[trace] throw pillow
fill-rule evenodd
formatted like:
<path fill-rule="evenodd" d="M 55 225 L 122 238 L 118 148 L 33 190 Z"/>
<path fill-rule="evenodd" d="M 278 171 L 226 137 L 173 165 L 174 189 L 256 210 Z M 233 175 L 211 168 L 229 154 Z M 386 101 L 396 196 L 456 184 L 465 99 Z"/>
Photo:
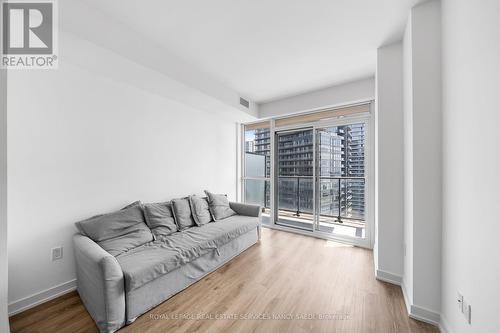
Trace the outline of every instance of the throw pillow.
<path fill-rule="evenodd" d="M 210 210 L 216 222 L 217 221 L 237 214 L 231 209 L 229 205 L 229 202 L 226 195 L 222 194 L 214 194 L 208 191 L 204 191 L 207 194 L 209 205 Z"/>
<path fill-rule="evenodd" d="M 172 207 L 170 202 L 164 202 L 162 203 L 148 203 L 144 205 L 144 213 L 146 222 L 149 227 L 152 231 L 155 237 L 162 236 L 167 236 L 172 234 L 176 232 L 178 228 L 173 215 L 172 211 Z"/>
<path fill-rule="evenodd" d="M 150 229 L 146 225 L 141 205 L 136 205 L 119 211 L 93 217 L 89 219 L 82 221 L 76 223 L 77 227 L 82 233 L 90 238 L 98 244 L 105 250 L 114 256 L 116 256 L 133 248 L 144 244 L 153 240 L 153 236 Z"/>
<path fill-rule="evenodd" d="M 190 206 L 192 213 L 194 219 L 197 225 L 200 226 L 213 221 L 209 208 L 209 206 L 207 198 L 203 198 L 192 194 L 189 198 Z"/>
<path fill-rule="evenodd" d="M 188 198 L 182 198 L 180 199 L 174 199 L 171 201 L 172 205 L 172 211 L 179 230 L 183 230 L 191 227 L 195 225 L 195 222 L 192 216 L 191 210 Z"/>

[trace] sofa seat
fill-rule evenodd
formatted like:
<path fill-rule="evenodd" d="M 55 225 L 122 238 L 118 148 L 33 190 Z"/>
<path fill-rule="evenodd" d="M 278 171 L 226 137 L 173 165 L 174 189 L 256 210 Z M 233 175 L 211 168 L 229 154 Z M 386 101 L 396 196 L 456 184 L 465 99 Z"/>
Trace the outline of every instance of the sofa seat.
<path fill-rule="evenodd" d="M 181 232 L 177 232 L 171 235 L 160 238 L 124 253 L 116 257 L 123 272 L 125 287 L 125 292 L 130 292 L 204 255 L 211 251 L 217 252 L 217 249 L 244 234 L 258 227 L 259 223 L 258 219 L 249 216 L 235 215 L 225 219 L 207 224 L 199 227 L 193 227 Z"/>

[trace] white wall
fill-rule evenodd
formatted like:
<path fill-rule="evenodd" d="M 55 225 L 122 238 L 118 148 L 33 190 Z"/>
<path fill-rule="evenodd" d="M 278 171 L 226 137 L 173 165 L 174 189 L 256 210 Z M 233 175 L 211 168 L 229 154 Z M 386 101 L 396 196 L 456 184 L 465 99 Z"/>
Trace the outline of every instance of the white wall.
<path fill-rule="evenodd" d="M 443 7 L 443 143 L 443 231 L 442 318 L 452 333 L 477 332 L 498 332 L 500 325 L 498 301 L 500 297 L 500 263 L 497 256 L 500 252 L 498 205 L 500 182 L 500 157 L 499 153 L 500 131 L 500 114 L 498 110 L 498 94 L 500 90 L 500 21 L 498 17 L 500 10 L 500 2 L 496 0 L 473 1 L 465 0 L 443 0 Z M 456 298 L 457 291 L 461 292 L 472 307 L 472 325 L 468 325 L 458 309 Z"/>
<path fill-rule="evenodd" d="M 8 265 L 7 242 L 7 232 L 8 228 L 7 223 L 7 140 L 7 71 L 0 68 L 0 332 L 9 332 L 9 327 L 7 311 L 8 295 Z"/>
<path fill-rule="evenodd" d="M 412 15 L 409 15 L 403 41 L 403 101 L 404 118 L 403 116 L 404 130 L 404 173 L 403 171 L 404 179 L 403 209 L 404 221 L 404 235 L 403 239 L 404 267 L 403 282 L 402 287 L 405 294 L 407 306 L 413 303 L 413 206 L 413 129 L 412 124 L 413 120 L 412 105 L 412 36 L 411 31 Z"/>
<path fill-rule="evenodd" d="M 187 87 L 177 86 L 170 78 L 71 34 L 62 32 L 60 36 L 61 55 L 59 69 L 50 71 L 10 71 L 8 81 L 8 159 L 9 283 L 9 308 L 11 312 L 73 286 L 75 277 L 72 247 L 72 236 L 76 230 L 73 223 L 101 212 L 112 211 L 138 199 L 148 202 L 165 200 L 194 193 L 201 194 L 204 189 L 229 194 L 230 199 L 236 196 L 236 121 L 248 119 L 246 114 L 235 109 L 233 113 L 197 109 L 173 100 L 170 96 L 177 91 L 184 94 L 189 92 Z M 51 248 L 59 245 L 64 246 L 64 260 L 53 262 L 50 258 Z M 192 90 L 192 98 L 199 98 L 199 91 Z"/>
<path fill-rule="evenodd" d="M 374 100 L 375 96 L 375 79 L 372 77 L 330 87 L 266 103 L 259 104 L 259 117 L 262 118 L 277 116 L 304 111 L 308 111 L 320 108 L 350 104 L 361 102 Z"/>
<path fill-rule="evenodd" d="M 440 302 L 441 258 L 441 183 L 442 179 L 441 172 L 441 49 L 441 17 L 439 1 L 429 1 L 416 6 L 411 11 L 404 42 L 404 87 L 405 105 L 404 109 L 405 149 L 404 169 L 405 199 L 405 238 L 406 246 L 404 286 L 410 309 L 410 315 L 439 323 Z"/>
<path fill-rule="evenodd" d="M 376 98 L 375 125 L 376 129 L 376 161 L 375 165 L 376 199 L 375 211 L 376 235 L 374 250 L 374 256 L 376 263 L 376 273 L 378 278 L 401 284 L 403 273 L 403 87 L 402 42 L 380 47 L 377 51 Z"/>
<path fill-rule="evenodd" d="M 420 307 L 439 313 L 440 309 L 441 249 L 441 230 L 442 226 L 441 217 L 441 183 L 442 179 L 441 168 L 442 153 L 441 144 L 441 37 L 441 17 L 439 1 L 431 1 L 418 6 L 412 11 L 413 17 L 412 21 L 413 69 L 413 100 L 413 165 L 414 189 L 413 200 L 414 272 L 414 303 Z"/>

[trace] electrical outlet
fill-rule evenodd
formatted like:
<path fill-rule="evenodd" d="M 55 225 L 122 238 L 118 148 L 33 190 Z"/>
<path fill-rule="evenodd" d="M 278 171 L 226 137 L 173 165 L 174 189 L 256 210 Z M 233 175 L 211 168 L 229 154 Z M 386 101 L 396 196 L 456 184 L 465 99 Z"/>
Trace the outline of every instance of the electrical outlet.
<path fill-rule="evenodd" d="M 471 307 L 468 303 L 464 301 L 463 306 L 463 312 L 464 316 L 466 319 L 468 324 L 470 325 L 471 323 Z"/>
<path fill-rule="evenodd" d="M 63 247 L 61 246 L 53 248 L 51 250 L 52 257 L 52 261 L 54 261 L 59 260 L 63 258 Z"/>
<path fill-rule="evenodd" d="M 463 315 L 466 319 L 468 324 L 470 325 L 471 323 L 471 307 L 466 300 L 463 295 L 459 292 L 457 292 L 457 301 L 459 309 Z"/>
<path fill-rule="evenodd" d="M 462 313 L 464 312 L 463 303 L 464 300 L 463 295 L 458 292 L 457 295 L 457 301 L 460 312 Z"/>

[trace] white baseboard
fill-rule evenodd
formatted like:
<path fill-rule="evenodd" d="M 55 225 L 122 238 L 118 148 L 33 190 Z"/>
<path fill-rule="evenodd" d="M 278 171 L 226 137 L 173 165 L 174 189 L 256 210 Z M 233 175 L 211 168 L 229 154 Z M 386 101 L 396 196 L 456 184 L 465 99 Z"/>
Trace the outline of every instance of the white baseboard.
<path fill-rule="evenodd" d="M 437 326 L 441 329 L 443 326 L 442 333 L 450 333 L 444 320 L 442 320 L 440 314 L 436 312 L 430 310 L 413 304 L 409 299 L 407 291 L 401 276 L 388 272 L 381 270 L 376 270 L 376 279 L 401 286 L 405 304 L 407 308 L 408 315 L 412 318 L 421 321 Z"/>
<path fill-rule="evenodd" d="M 376 279 L 382 281 L 386 282 L 400 286 L 402 282 L 402 277 L 396 274 L 381 270 L 377 269 L 375 273 L 376 277 Z"/>
<path fill-rule="evenodd" d="M 408 296 L 406 287 L 403 281 L 401 284 L 401 289 L 402 291 L 405 304 L 405 305 L 407 309 L 408 314 L 410 314 L 411 310 L 410 303 L 411 305 L 411 303 Z"/>
<path fill-rule="evenodd" d="M 446 319 L 441 315 L 440 323 L 439 324 L 439 328 L 441 333 L 451 333 L 451 331 L 448 324 Z"/>
<path fill-rule="evenodd" d="M 76 289 L 76 279 L 74 279 L 58 285 L 13 302 L 9 303 L 8 310 L 9 316 L 11 316 L 19 313 L 60 296 Z"/>
<path fill-rule="evenodd" d="M 441 318 L 440 314 L 434 311 L 412 304 L 409 298 L 407 293 L 406 286 L 401 282 L 401 287 L 403 294 L 404 299 L 408 314 L 410 318 L 428 323 L 440 327 Z"/>
<path fill-rule="evenodd" d="M 440 322 L 440 314 L 431 310 L 421 307 L 415 305 L 411 305 L 411 311 L 409 314 L 410 317 L 417 320 L 429 323 L 430 324 L 437 326 L 439 326 Z"/>

